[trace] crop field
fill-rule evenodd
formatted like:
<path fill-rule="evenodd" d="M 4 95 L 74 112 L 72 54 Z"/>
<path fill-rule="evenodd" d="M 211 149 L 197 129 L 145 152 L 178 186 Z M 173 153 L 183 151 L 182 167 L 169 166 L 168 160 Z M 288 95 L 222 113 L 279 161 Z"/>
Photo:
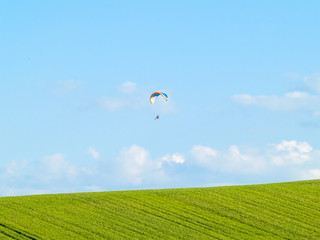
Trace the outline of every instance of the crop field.
<path fill-rule="evenodd" d="M 0 239 L 161 239 L 320 239 L 320 180 L 285 183 L 240 186 L 201 188 L 130 191 L 90 193 L 61 194 L 15 197 L 0 197 Z"/>

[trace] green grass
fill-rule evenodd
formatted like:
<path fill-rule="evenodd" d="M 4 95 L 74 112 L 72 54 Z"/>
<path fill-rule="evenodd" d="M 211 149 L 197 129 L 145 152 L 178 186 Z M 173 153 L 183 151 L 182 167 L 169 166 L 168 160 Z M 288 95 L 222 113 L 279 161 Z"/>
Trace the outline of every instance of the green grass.
<path fill-rule="evenodd" d="M 320 239 L 320 180 L 296 182 L 258 185 L 222 187 L 134 191 L 64 194 L 15 197 L 0 197 L 0 239 Z"/>

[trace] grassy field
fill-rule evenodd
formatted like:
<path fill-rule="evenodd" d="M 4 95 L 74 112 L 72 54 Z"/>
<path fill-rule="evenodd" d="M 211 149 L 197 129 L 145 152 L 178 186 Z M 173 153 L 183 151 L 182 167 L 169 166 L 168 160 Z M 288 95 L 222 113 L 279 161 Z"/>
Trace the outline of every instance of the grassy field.
<path fill-rule="evenodd" d="M 320 239 L 320 180 L 296 182 L 260 185 L 222 187 L 133 191 L 47 195 L 16 197 L 0 197 L 0 239 Z"/>

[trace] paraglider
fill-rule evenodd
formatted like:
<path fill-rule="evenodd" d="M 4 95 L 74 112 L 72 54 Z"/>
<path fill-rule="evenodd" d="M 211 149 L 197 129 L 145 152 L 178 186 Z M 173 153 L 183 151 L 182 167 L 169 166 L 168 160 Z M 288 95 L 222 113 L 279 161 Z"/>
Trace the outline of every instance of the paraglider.
<path fill-rule="evenodd" d="M 160 92 L 154 92 L 150 97 L 150 103 L 153 104 L 158 97 L 161 96 L 167 101 L 168 101 L 168 97 L 166 93 Z"/>
<path fill-rule="evenodd" d="M 151 94 L 150 99 L 150 103 L 153 104 L 158 97 L 161 96 L 163 97 L 165 101 L 168 101 L 168 95 L 166 93 L 162 92 L 155 92 Z M 155 120 L 159 119 L 159 115 L 157 115 L 154 120 Z"/>

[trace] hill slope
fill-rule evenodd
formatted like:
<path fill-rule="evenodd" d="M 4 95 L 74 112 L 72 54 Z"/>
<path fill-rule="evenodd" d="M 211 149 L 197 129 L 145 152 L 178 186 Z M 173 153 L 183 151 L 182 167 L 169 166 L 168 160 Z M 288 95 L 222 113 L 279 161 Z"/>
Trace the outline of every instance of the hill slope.
<path fill-rule="evenodd" d="M 320 239 L 320 180 L 312 181 L 259 185 L 223 187 L 135 191 L 47 195 L 16 197 L 6 197 L 0 198 L 0 239 Z"/>

